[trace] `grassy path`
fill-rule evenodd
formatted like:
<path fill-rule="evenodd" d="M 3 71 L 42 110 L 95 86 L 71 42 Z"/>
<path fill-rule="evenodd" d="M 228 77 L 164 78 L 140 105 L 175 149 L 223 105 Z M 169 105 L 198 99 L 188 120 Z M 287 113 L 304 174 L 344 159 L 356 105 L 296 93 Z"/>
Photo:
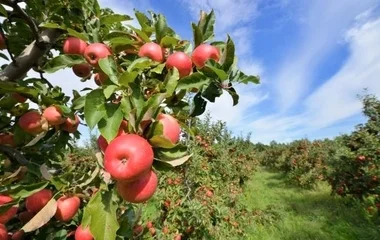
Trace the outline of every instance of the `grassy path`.
<path fill-rule="evenodd" d="M 371 223 L 366 219 L 364 211 L 356 205 L 352 205 L 345 204 L 343 199 L 331 197 L 329 187 L 325 185 L 318 186 L 317 190 L 305 190 L 289 187 L 285 182 L 281 174 L 264 170 L 259 170 L 247 185 L 244 195 L 241 200 L 247 204 L 251 210 L 255 210 L 255 219 L 248 230 L 249 236 L 247 239 L 258 240 L 338 240 L 342 239 L 365 240 L 380 239 L 380 228 Z"/>

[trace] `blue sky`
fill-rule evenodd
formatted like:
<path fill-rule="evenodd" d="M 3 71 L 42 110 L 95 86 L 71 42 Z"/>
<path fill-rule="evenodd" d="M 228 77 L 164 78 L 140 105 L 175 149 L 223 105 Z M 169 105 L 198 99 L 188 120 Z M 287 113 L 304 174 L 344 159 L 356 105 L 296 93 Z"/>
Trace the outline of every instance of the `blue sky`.
<path fill-rule="evenodd" d="M 363 88 L 368 88 L 370 93 L 380 96 L 380 4 L 378 0 L 316 0 L 312 1 L 290 0 L 158 0 L 100 0 L 101 7 L 111 7 L 115 12 L 133 15 L 133 8 L 143 11 L 152 10 L 165 15 L 170 26 L 185 39 L 191 39 L 191 21 L 197 21 L 200 10 L 215 10 L 217 18 L 216 25 L 216 38 L 224 40 L 228 32 L 234 38 L 239 58 L 239 65 L 246 73 L 260 75 L 262 82 L 259 86 L 237 86 L 241 98 L 238 106 L 232 107 L 232 101 L 228 95 L 224 95 L 214 104 L 209 104 L 208 109 L 215 119 L 226 121 L 230 129 L 236 134 L 252 132 L 252 141 L 268 143 L 272 140 L 286 142 L 305 137 L 312 139 L 330 137 L 352 131 L 355 125 L 364 121 L 361 111 L 361 104 L 356 95 L 363 92 Z M 73 88 L 78 89 L 92 83 L 80 83 L 69 69 L 49 76 L 49 80 L 57 84 L 65 83 L 64 90 L 69 94 Z M 87 137 L 87 129 L 81 127 L 82 134 Z"/>
<path fill-rule="evenodd" d="M 223 0 L 171 0 L 155 1 L 151 0 L 135 1 L 109 1 L 100 1 L 100 3 L 117 11 L 132 14 L 133 7 L 143 11 L 150 9 L 165 15 L 169 24 L 184 38 L 191 39 L 190 21 L 196 21 L 200 10 L 214 9 L 217 15 L 216 30 L 216 38 L 224 39 L 227 33 L 232 35 L 236 43 L 240 67 L 248 73 L 261 75 L 262 84 L 255 86 L 238 86 L 241 99 L 239 106 L 232 107 L 232 102 L 228 95 L 223 96 L 214 104 L 210 104 L 208 108 L 216 119 L 227 121 L 228 125 L 236 134 L 252 132 L 252 141 L 269 143 L 272 139 L 284 142 L 304 137 L 312 139 L 330 137 L 353 130 L 355 125 L 364 121 L 361 111 L 361 104 L 356 95 L 362 93 L 364 88 L 368 88 L 369 92 L 380 96 L 380 8 L 378 0 L 320 0 L 316 1 L 284 0 L 237 0 L 233 1 Z"/>

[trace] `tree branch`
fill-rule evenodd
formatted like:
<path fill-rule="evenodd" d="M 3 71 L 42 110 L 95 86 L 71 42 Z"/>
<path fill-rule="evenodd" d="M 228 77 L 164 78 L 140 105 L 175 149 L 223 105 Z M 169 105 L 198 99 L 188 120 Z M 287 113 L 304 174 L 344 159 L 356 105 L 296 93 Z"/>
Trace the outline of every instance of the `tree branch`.
<path fill-rule="evenodd" d="M 17 161 L 20 165 L 24 166 L 28 164 L 29 162 L 24 156 L 24 155 L 15 149 L 12 148 L 4 145 L 0 145 L 0 152 L 7 156 L 12 162 Z"/>
<path fill-rule="evenodd" d="M 10 63 L 0 74 L 0 81 L 14 81 L 18 80 L 24 76 L 34 65 L 51 47 L 63 33 L 63 30 L 59 29 L 46 29 L 41 32 L 40 37 L 41 41 L 39 44 L 35 41 L 34 41 L 24 49 L 24 50 L 15 60 L 16 64 Z"/>

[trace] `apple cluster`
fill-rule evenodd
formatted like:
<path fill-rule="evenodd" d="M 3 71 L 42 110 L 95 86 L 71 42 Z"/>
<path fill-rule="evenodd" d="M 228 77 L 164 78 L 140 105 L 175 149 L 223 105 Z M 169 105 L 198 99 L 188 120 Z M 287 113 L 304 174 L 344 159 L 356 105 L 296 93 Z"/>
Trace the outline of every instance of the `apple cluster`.
<path fill-rule="evenodd" d="M 12 207 L 0 215 L 0 239 L 9 239 L 9 235 L 5 226 L 4 225 L 11 219 L 17 215 L 18 219 L 24 224 L 28 222 L 45 207 L 48 203 L 53 197 L 53 192 L 48 189 L 43 189 L 31 195 L 25 199 L 25 210 L 18 208 L 20 207 L 14 206 Z M 79 197 L 75 196 L 64 195 L 57 199 L 57 208 L 55 214 L 55 218 L 62 223 L 66 223 L 70 221 L 76 214 L 80 206 L 81 201 Z M 80 239 L 89 240 L 93 239 L 91 234 L 86 233 L 89 230 L 83 230 L 80 225 L 75 233 L 75 239 Z M 5 195 L 0 195 L 0 205 L 6 204 L 11 202 L 14 200 L 12 197 Z M 10 239 L 14 240 L 23 239 L 24 233 L 21 229 L 18 231 L 13 233 Z"/>
<path fill-rule="evenodd" d="M 128 133 L 128 122 L 124 119 L 119 128 L 117 136 L 109 144 L 104 137 L 100 135 L 98 139 L 98 146 L 104 154 L 104 168 L 112 177 L 116 182 L 117 191 L 124 200 L 133 203 L 138 203 L 145 202 L 153 196 L 156 190 L 158 183 L 158 179 L 156 173 L 152 170 L 152 166 L 154 158 L 154 154 L 153 149 L 149 142 L 143 137 L 132 133 Z M 157 120 L 163 127 L 163 134 L 166 139 L 170 140 L 171 143 L 176 144 L 179 140 L 181 130 L 178 121 L 170 115 L 162 113 L 158 115 Z"/>

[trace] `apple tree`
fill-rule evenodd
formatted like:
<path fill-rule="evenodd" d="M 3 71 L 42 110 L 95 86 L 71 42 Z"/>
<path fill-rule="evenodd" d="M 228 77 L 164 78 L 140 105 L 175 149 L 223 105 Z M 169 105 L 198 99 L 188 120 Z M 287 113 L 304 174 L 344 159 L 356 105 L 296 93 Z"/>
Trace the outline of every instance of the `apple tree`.
<path fill-rule="evenodd" d="M 0 238 L 19 239 L 26 235 L 30 239 L 65 239 L 70 236 L 79 239 L 130 239 L 133 224 L 139 217 L 141 203 L 145 202 L 155 193 L 158 181 L 157 171 L 178 166 L 191 159 L 191 153 L 180 137 L 181 132 L 192 135 L 192 131 L 187 125 L 189 120 L 204 113 L 208 102 L 213 102 L 225 92 L 231 95 L 234 105 L 238 104 L 239 96 L 234 87 L 238 84 L 260 83 L 258 77 L 246 75 L 238 69 L 234 43 L 229 35 L 225 41 L 214 40 L 215 13 L 200 12 L 200 21 L 191 25 L 194 37 L 191 41 L 182 39 L 168 24 L 164 16 L 150 11 L 146 14 L 135 10 L 135 15 L 140 27 L 129 24 L 132 17 L 101 8 L 96 0 L 53 1 L 49 0 L 0 0 L 0 13 L 2 17 L 0 28 L 0 56 L 7 61 L 0 73 L 0 151 L 1 155 L 0 182 Z M 94 158 L 79 160 L 70 157 L 74 142 L 81 137 L 77 127 L 81 124 L 100 131 L 98 142 L 99 148 Z M 75 89 L 69 97 L 62 90 L 62 86 L 52 86 L 47 75 L 67 68 L 71 68 L 78 81 L 95 81 L 97 88 Z M 33 70 L 39 77 L 28 77 Z"/>

